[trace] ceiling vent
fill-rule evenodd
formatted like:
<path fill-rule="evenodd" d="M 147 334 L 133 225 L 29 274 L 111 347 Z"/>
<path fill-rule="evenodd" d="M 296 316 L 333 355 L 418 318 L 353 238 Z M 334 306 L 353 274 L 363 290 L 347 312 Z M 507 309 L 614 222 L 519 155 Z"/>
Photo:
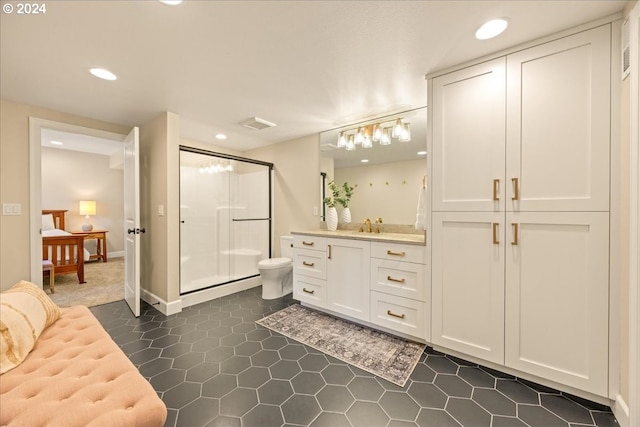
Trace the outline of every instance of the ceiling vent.
<path fill-rule="evenodd" d="M 255 130 L 261 130 L 272 127 L 276 126 L 276 124 L 260 118 L 256 117 L 252 117 L 239 123 L 241 125 L 247 128 Z"/>

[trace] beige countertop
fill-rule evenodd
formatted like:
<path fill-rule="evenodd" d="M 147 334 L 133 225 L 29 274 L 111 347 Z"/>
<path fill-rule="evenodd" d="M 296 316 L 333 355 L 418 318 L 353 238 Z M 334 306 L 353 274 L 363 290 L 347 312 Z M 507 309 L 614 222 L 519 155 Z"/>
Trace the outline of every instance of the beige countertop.
<path fill-rule="evenodd" d="M 326 237 L 373 241 L 384 242 L 389 242 L 419 245 L 426 245 L 425 240 L 425 236 L 422 234 L 412 234 L 385 232 L 377 233 L 360 232 L 352 230 L 339 230 L 331 231 L 319 229 L 317 230 L 294 231 L 290 234 L 297 235 L 305 235 Z"/>

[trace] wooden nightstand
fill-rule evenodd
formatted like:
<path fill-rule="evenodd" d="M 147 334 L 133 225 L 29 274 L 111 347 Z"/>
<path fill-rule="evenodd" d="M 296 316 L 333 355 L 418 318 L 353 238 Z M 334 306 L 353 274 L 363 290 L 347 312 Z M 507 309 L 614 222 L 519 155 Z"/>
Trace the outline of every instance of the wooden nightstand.
<path fill-rule="evenodd" d="M 81 231 L 71 231 L 72 234 L 77 235 L 85 235 L 85 240 L 90 239 L 96 239 L 97 243 L 96 247 L 97 249 L 97 253 L 90 256 L 90 260 L 94 260 L 98 259 L 104 261 L 102 262 L 107 262 L 107 251 L 106 236 L 107 230 L 93 230 L 89 232 Z"/>

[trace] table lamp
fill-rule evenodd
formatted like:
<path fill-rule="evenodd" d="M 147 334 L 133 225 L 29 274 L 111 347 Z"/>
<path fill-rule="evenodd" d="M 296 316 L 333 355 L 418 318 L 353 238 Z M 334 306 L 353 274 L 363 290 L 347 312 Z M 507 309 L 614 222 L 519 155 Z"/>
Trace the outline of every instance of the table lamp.
<path fill-rule="evenodd" d="M 79 211 L 80 215 L 85 215 L 85 222 L 82 226 L 82 230 L 86 232 L 92 231 L 93 227 L 90 221 L 90 216 L 96 214 L 96 201 L 79 201 Z"/>

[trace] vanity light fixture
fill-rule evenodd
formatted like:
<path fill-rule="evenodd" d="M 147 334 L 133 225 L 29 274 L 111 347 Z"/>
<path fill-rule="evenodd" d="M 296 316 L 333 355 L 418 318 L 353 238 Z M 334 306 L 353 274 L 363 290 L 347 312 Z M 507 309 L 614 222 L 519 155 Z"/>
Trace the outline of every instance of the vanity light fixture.
<path fill-rule="evenodd" d="M 488 21 L 484 24 L 476 31 L 475 36 L 477 39 L 482 40 L 490 39 L 497 36 L 506 30 L 508 26 L 508 20 L 504 18 L 499 18 Z"/>
<path fill-rule="evenodd" d="M 403 118 L 398 116 L 378 122 L 364 125 L 357 125 L 352 128 L 341 130 L 338 137 L 337 147 L 346 149 L 348 151 L 354 151 L 359 144 L 363 148 L 372 148 L 375 141 L 382 145 L 390 145 L 393 139 L 403 142 L 407 142 L 411 140 L 411 135 L 409 123 L 404 122 Z"/>
<path fill-rule="evenodd" d="M 96 77 L 106 80 L 112 81 L 117 79 L 117 76 L 108 70 L 101 68 L 93 68 L 89 70 L 91 74 L 95 76 Z"/>

